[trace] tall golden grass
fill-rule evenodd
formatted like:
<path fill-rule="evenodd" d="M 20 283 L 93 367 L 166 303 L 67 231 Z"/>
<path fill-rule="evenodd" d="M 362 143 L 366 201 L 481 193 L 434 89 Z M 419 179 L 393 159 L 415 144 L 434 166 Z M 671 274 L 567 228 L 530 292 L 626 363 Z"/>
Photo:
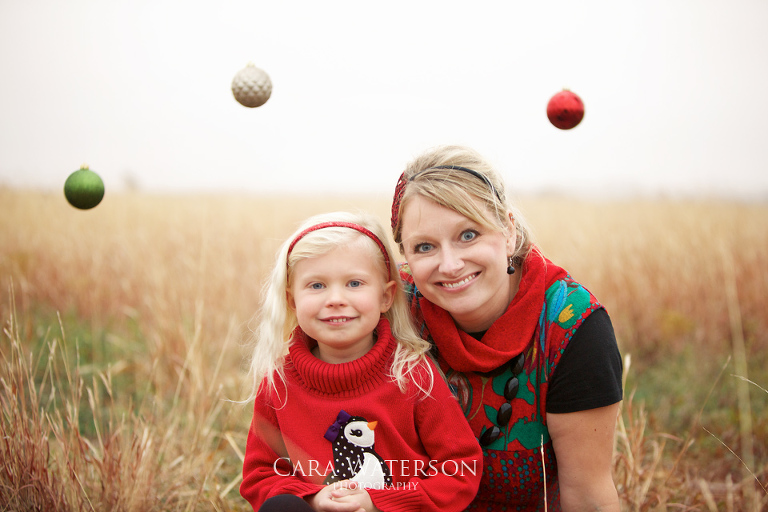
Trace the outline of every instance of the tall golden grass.
<path fill-rule="evenodd" d="M 93 211 L 75 211 L 60 194 L 0 189 L 0 316 L 3 322 L 0 359 L 0 510 L 250 510 L 237 492 L 250 409 L 232 401 L 244 397 L 246 343 L 251 320 L 258 306 L 260 285 L 279 245 L 307 215 L 332 210 L 367 209 L 388 223 L 388 197 L 343 198 L 110 195 Z M 702 201 L 587 202 L 553 197 L 520 200 L 544 252 L 594 292 L 608 308 L 625 358 L 625 399 L 617 429 L 614 476 L 625 510 L 759 510 L 768 506 L 768 369 L 768 205 Z"/>

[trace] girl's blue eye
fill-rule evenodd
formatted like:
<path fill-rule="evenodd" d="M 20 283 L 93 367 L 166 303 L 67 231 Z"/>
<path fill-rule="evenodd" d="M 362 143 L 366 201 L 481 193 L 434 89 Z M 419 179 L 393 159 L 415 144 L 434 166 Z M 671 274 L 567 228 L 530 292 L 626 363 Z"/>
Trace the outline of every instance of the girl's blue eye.
<path fill-rule="evenodd" d="M 471 231 L 465 231 L 461 233 L 461 240 L 464 241 L 470 241 L 477 237 L 477 233 L 474 231 L 469 230 Z"/>
<path fill-rule="evenodd" d="M 321 289 L 325 286 L 321 283 L 312 283 L 310 286 L 311 289 Z"/>
<path fill-rule="evenodd" d="M 352 280 L 354 281 L 350 281 L 349 286 L 353 288 L 361 286 L 363 284 L 358 280 Z"/>

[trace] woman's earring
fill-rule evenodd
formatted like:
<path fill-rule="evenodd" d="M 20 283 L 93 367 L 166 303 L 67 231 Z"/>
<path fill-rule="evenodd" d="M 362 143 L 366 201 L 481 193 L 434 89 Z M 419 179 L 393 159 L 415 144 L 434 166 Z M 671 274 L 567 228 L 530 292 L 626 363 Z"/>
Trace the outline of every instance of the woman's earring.
<path fill-rule="evenodd" d="M 508 261 L 507 274 L 511 275 L 515 273 L 514 260 L 512 256 L 509 256 Z"/>

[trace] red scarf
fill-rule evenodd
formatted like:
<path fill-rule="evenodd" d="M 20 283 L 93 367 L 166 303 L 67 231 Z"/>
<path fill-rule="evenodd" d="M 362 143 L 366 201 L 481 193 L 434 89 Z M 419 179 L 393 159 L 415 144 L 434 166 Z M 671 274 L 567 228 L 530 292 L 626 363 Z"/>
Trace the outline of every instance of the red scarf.
<path fill-rule="evenodd" d="M 524 262 L 519 289 L 504 314 L 496 320 L 480 340 L 458 329 L 449 313 L 445 310 L 423 298 L 419 298 L 419 305 L 430 334 L 435 342 L 440 355 L 452 369 L 461 372 L 486 372 L 497 368 L 525 350 L 531 343 L 541 314 L 547 288 L 556 280 L 566 276 L 566 271 L 545 258 L 535 247 Z"/>

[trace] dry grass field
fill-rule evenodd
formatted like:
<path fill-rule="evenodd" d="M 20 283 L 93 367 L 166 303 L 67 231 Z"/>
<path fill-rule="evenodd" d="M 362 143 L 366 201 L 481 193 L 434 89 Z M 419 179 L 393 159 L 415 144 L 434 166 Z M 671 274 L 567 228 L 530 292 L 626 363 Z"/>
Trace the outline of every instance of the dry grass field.
<path fill-rule="evenodd" d="M 250 408 L 233 402 L 244 397 L 244 360 L 250 323 L 258 304 L 260 284 L 279 244 L 307 215 L 332 210 L 366 208 L 388 225 L 389 198 L 228 197 L 127 195 L 108 194 L 101 205 L 90 211 L 75 211 L 60 194 L 0 189 L 0 411 L 0 510 L 125 511 L 205 510 L 230 511 L 250 509 L 237 493 Z M 523 209 L 545 254 L 568 270 L 603 302 L 611 315 L 625 362 L 625 399 L 617 428 L 614 475 L 624 510 L 765 510 L 768 504 L 768 205 L 707 201 L 580 202 L 569 198 L 521 198 Z"/>

